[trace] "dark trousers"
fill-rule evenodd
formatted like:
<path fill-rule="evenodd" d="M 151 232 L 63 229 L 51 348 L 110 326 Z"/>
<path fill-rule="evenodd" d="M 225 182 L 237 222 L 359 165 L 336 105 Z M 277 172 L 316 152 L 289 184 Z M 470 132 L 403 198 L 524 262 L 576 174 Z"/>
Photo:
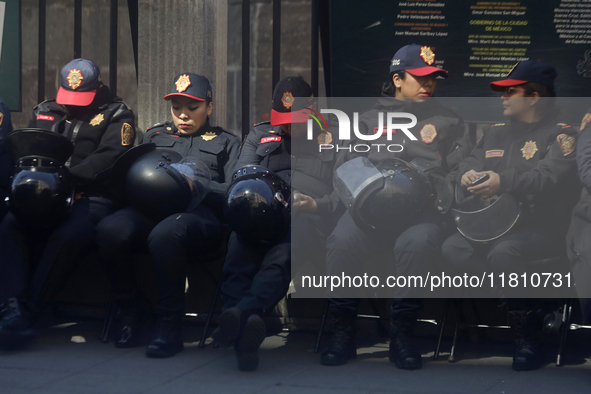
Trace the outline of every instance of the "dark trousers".
<path fill-rule="evenodd" d="M 507 234 L 488 244 L 477 244 L 469 242 L 459 233 L 454 234 L 443 243 L 442 250 L 445 263 L 454 274 L 473 273 L 481 275 L 485 271 L 494 273 L 496 277 L 501 273 L 514 273 L 521 274 L 525 272 L 528 265 L 537 260 L 560 255 L 564 253 L 564 243 L 547 229 L 534 226 L 525 226 L 514 230 Z M 507 299 L 509 309 L 530 309 L 531 299 Z M 506 295 L 500 286 L 500 281 L 495 281 L 491 296 L 506 299 Z"/>
<path fill-rule="evenodd" d="M 581 200 L 574 209 L 572 218 L 566 239 L 567 247 L 567 253 L 570 261 L 573 278 L 579 298 L 582 314 L 582 323 L 586 325 L 591 324 L 591 223 L 591 207 L 589 195 L 585 192 Z"/>
<path fill-rule="evenodd" d="M 123 298 L 131 296 L 137 291 L 137 285 L 133 258 L 136 253 L 149 251 L 153 261 L 158 291 L 157 309 L 159 314 L 166 315 L 181 313 L 185 309 L 184 297 L 186 274 L 186 263 L 191 262 L 203 262 L 221 247 L 222 224 L 216 214 L 208 206 L 201 204 L 191 212 L 174 214 L 159 222 L 153 220 L 131 207 L 124 208 L 107 217 L 98 224 L 96 241 L 101 259 L 117 296 Z"/>
<path fill-rule="evenodd" d="M 334 227 L 334 218 L 328 215 L 322 216 L 311 214 L 293 214 L 291 226 L 287 234 L 269 246 L 251 243 L 234 233 L 230 237 L 226 259 L 223 270 L 221 291 L 225 309 L 236 306 L 242 310 L 258 310 L 267 311 L 274 307 L 286 294 L 291 280 L 292 259 L 294 263 L 294 270 L 302 264 L 319 256 L 323 258 L 326 252 L 325 246 L 327 237 Z"/>
<path fill-rule="evenodd" d="M 99 197 L 89 197 L 74 202 L 70 215 L 54 227 L 48 228 L 38 228 L 27 226 L 10 213 L 6 215 L 0 224 L 0 299 L 14 297 L 44 302 L 49 301 L 60 291 L 78 262 L 83 258 L 93 245 L 96 223 L 109 214 L 113 208 L 113 204 L 110 200 Z"/>
<path fill-rule="evenodd" d="M 347 211 L 339 221 L 335 229 L 329 238 L 327 248 L 327 275 L 339 276 L 343 273 L 359 274 L 363 272 L 365 264 L 386 264 L 391 269 L 381 270 L 383 276 L 387 274 L 426 276 L 427 272 L 439 266 L 441 244 L 449 231 L 449 227 L 445 220 L 444 216 L 437 214 L 425 214 L 416 221 L 412 226 L 401 232 L 390 234 L 364 231 L 357 226 Z M 409 313 L 416 314 L 422 307 L 422 299 L 417 296 L 417 288 L 396 288 L 394 301 L 391 308 L 391 317 L 396 318 L 403 313 Z M 356 312 L 360 299 L 348 297 L 344 292 L 342 297 L 337 290 L 328 294 L 331 306 L 342 308 Z M 387 279 L 382 276 L 381 281 Z"/>
<path fill-rule="evenodd" d="M 261 245 L 252 243 L 232 232 L 228 245 L 228 250 L 222 273 L 222 285 L 221 289 L 224 310 L 235 306 L 244 311 L 249 310 L 267 311 L 272 308 L 287 292 L 291 277 L 291 259 L 290 246 L 291 232 L 289 232 L 279 240 L 270 245 Z"/>

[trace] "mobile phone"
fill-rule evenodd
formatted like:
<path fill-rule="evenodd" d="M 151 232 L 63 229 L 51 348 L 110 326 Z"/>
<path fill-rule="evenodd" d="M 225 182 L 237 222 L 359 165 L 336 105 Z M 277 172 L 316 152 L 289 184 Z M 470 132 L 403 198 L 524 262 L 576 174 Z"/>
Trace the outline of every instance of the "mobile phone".
<path fill-rule="evenodd" d="M 490 178 L 490 177 L 488 173 L 487 173 L 480 176 L 470 183 L 470 186 L 475 186 L 485 182 L 486 181 Z"/>

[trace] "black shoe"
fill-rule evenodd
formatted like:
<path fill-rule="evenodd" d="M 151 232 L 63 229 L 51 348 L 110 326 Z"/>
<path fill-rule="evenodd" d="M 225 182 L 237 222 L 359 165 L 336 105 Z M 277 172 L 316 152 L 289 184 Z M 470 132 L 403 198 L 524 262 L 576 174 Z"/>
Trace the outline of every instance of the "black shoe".
<path fill-rule="evenodd" d="M 265 323 L 259 314 L 251 314 L 248 318 L 244 327 L 235 344 L 235 349 L 237 357 L 238 368 L 242 371 L 252 371 L 257 369 L 259 363 L 258 350 L 266 336 L 266 332 Z"/>
<path fill-rule="evenodd" d="M 121 321 L 120 328 L 115 341 L 115 346 L 119 348 L 128 348 L 137 347 L 140 343 L 142 326 L 145 321 L 147 316 L 147 312 L 144 306 L 145 302 L 135 299 L 130 299 L 122 301 L 121 312 Z"/>
<path fill-rule="evenodd" d="M 155 339 L 149 344 L 146 350 L 146 356 L 154 358 L 164 358 L 171 357 L 180 352 L 184 349 L 183 339 L 182 338 L 181 315 L 160 316 L 156 323 Z"/>
<path fill-rule="evenodd" d="M 517 349 L 512 361 L 512 369 L 516 371 L 526 371 L 539 369 L 542 364 L 542 351 L 539 342 L 534 339 L 530 339 L 526 340 L 522 338 L 517 340 Z"/>
<path fill-rule="evenodd" d="M 416 315 L 412 314 L 405 315 L 401 314 L 396 318 L 391 320 L 391 325 L 389 351 L 389 360 L 395 364 L 397 368 L 410 370 L 422 368 L 422 357 L 411 337 L 413 328 L 416 321 Z"/>
<path fill-rule="evenodd" d="M 356 312 L 337 308 L 331 308 L 331 327 L 332 335 L 329 341 L 327 349 L 321 355 L 321 364 L 329 366 L 336 366 L 346 364 L 349 359 L 353 359 L 357 357 L 356 350 L 355 339 L 356 329 L 355 325 L 356 319 Z"/>
<path fill-rule="evenodd" d="M 539 327 L 541 323 L 538 315 L 533 311 L 510 311 L 511 325 L 516 331 L 516 350 L 512 364 L 512 369 L 518 371 L 525 371 L 538 369 L 541 367 L 543 357 L 541 347 L 536 337 Z"/>
<path fill-rule="evenodd" d="M 25 346 L 35 337 L 35 333 L 32 327 L 31 318 L 29 314 L 25 309 L 23 304 L 15 298 L 10 298 L 0 304 L 0 349 L 12 350 L 20 348 Z"/>
<path fill-rule="evenodd" d="M 241 331 L 241 319 L 242 311 L 236 307 L 228 309 L 221 313 L 218 319 L 218 328 L 212 334 L 213 339 L 220 345 L 226 347 L 233 341 L 237 339 Z"/>

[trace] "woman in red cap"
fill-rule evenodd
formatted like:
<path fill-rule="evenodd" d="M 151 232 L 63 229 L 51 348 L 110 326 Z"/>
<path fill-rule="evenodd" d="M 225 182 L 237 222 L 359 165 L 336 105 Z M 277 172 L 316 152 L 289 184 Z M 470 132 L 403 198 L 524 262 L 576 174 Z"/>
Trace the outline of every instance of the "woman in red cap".
<path fill-rule="evenodd" d="M 138 346 L 140 338 L 140 331 L 147 302 L 137 286 L 132 256 L 140 252 L 150 251 L 156 274 L 158 297 L 156 306 L 158 317 L 154 338 L 148 346 L 146 352 L 147 357 L 170 357 L 183 350 L 181 323 L 185 307 L 184 299 L 185 293 L 186 265 L 190 262 L 201 261 L 222 248 L 222 202 L 238 157 L 240 142 L 236 135 L 209 124 L 209 116 L 213 111 L 212 88 L 206 77 L 191 73 L 182 73 L 175 78 L 171 93 L 163 97 L 171 103 L 172 121 L 162 123 L 148 129 L 142 144 L 155 144 L 157 148 L 178 152 L 184 157 L 196 158 L 207 166 L 211 175 L 209 190 L 202 202 L 195 206 L 171 208 L 167 205 L 172 201 L 156 201 L 153 207 L 142 205 L 150 196 L 151 190 L 146 190 L 144 198 L 139 197 L 132 205 L 116 212 L 100 222 L 97 229 L 97 244 L 102 262 L 106 269 L 115 294 L 122 307 L 122 323 L 114 346 L 125 348 Z M 160 212 L 164 205 L 168 207 Z"/>
<path fill-rule="evenodd" d="M 227 343 L 233 340 L 239 369 L 246 371 L 258 368 L 258 349 L 265 337 L 264 314 L 272 309 L 286 293 L 290 284 L 292 257 L 296 263 L 324 256 L 326 240 L 341 212 L 338 197 L 332 195 L 332 177 L 335 158 L 334 151 L 321 152 L 318 145 L 332 143 L 332 134 L 327 130 L 314 128 L 312 139 L 305 139 L 306 124 L 315 102 L 312 89 L 301 77 L 287 77 L 279 81 L 273 92 L 271 116 L 270 120 L 255 125 L 244 142 L 237 167 L 249 165 L 261 166 L 275 173 L 291 186 L 292 191 L 298 190 L 299 202 L 291 203 L 291 226 L 264 244 L 248 234 L 233 232 L 228 243 L 228 251 L 222 275 L 222 288 L 223 311 L 219 318 L 219 327 L 214 336 L 216 340 Z"/>
<path fill-rule="evenodd" d="M 32 312 L 37 312 L 61 290 L 70 273 L 92 246 L 96 224 L 116 208 L 117 192 L 110 187 L 108 180 L 112 163 L 132 146 L 135 136 L 133 113 L 120 98 L 112 96 L 109 88 L 102 83 L 99 67 L 91 59 L 77 58 L 62 67 L 59 91 L 55 100 L 47 100 L 35 107 L 28 127 L 62 135 L 72 142 L 73 151 L 66 164 L 74 184 L 75 200 L 67 217 L 55 218 L 54 212 L 44 212 L 48 216 L 52 216 L 49 224 L 40 228 L 41 217 L 24 217 L 17 212 L 6 215 L 0 225 L 0 310 L 0 349 L 6 343 L 14 347 L 27 342 L 30 337 L 32 321 L 29 305 L 36 304 Z M 45 189 L 39 195 L 51 198 L 58 194 Z M 57 154 L 58 146 L 43 146 L 52 154 Z"/>
<path fill-rule="evenodd" d="M 518 63 L 504 80 L 490 83 L 492 90 L 503 92 L 501 97 L 504 113 L 509 122 L 494 125 L 479 141 L 470 156 L 461 162 L 456 180 L 468 193 L 485 198 L 502 195 L 507 192 L 521 204 L 521 221 L 507 233 L 487 243 L 474 243 L 463 237 L 459 232 L 447 239 L 442 248 L 447 264 L 459 273 L 492 271 L 495 275 L 504 274 L 507 279 L 512 272 L 520 275 L 525 272 L 530 262 L 542 260 L 552 256 L 563 256 L 565 248 L 564 240 L 571 211 L 579 191 L 576 175 L 575 148 L 577 133 L 573 128 L 558 121 L 557 111 L 554 107 L 554 80 L 557 75 L 555 69 L 542 61 L 530 60 Z M 541 349 L 536 339 L 544 314 L 542 309 L 535 309 L 532 299 L 512 299 L 507 296 L 507 286 L 502 290 L 498 280 L 493 288 L 493 294 L 506 301 L 511 319 L 511 324 L 517 333 L 517 346 L 512 365 L 513 370 L 530 370 L 540 368 L 542 360 Z M 488 176 L 486 181 L 473 185 L 474 181 L 482 176 Z M 483 229 L 491 223 L 482 223 Z"/>
<path fill-rule="evenodd" d="M 394 153 L 384 148 L 371 150 L 362 154 L 344 150 L 337 158 L 337 166 L 363 155 L 375 166 L 385 160 L 396 158 L 409 162 L 418 157 L 428 164 L 434 174 L 444 177 L 457 168 L 457 164 L 468 154 L 471 146 L 464 130 L 463 121 L 452 111 L 442 106 L 438 100 L 432 98 L 439 78 L 447 78 L 448 72 L 435 66 L 435 55 L 432 48 L 415 44 L 402 47 L 395 54 L 390 64 L 390 76 L 382 88 L 382 96 L 374 107 L 359 116 L 359 131 L 365 134 L 382 134 L 373 142 L 376 146 L 397 143 L 405 148 Z M 426 276 L 440 256 L 440 246 L 451 226 L 446 217 L 438 213 L 434 205 L 421 207 L 421 216 L 414 215 L 415 209 L 389 215 L 385 212 L 390 206 L 394 210 L 403 204 L 392 203 L 393 197 L 382 204 L 375 204 L 376 216 L 380 216 L 384 230 L 361 228 L 353 217 L 357 215 L 348 211 L 342 216 L 328 241 L 327 272 L 332 278 L 357 272 L 367 272 L 372 262 L 383 256 L 387 256 L 389 264 L 384 264 L 385 269 L 395 269 L 397 276 Z M 354 292 L 350 289 L 339 288 L 328 293 L 332 336 L 320 359 L 323 365 L 341 365 L 356 357 L 356 319 L 359 300 L 368 293 Z M 395 293 L 390 312 L 391 322 L 389 354 L 391 361 L 400 369 L 417 369 L 422 367 L 421 355 L 412 339 L 412 331 L 422 306 L 421 292 L 400 288 Z M 409 141 L 401 131 L 393 132 L 390 141 L 386 130 L 380 130 L 378 119 L 383 112 L 413 114 L 418 122 L 410 130 L 417 140 Z M 350 144 L 354 147 L 359 140 L 351 140 Z"/>

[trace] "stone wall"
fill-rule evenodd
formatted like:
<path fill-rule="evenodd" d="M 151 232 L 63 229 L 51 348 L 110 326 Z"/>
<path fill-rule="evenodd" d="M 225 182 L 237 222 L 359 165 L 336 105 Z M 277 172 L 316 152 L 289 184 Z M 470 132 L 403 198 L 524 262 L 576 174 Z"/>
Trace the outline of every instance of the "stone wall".
<path fill-rule="evenodd" d="M 272 17 L 273 7 L 272 0 L 251 0 L 251 26 L 250 119 L 253 124 L 269 118 L 272 90 Z M 301 75 L 310 82 L 311 0 L 282 0 L 281 56 L 281 76 Z M 240 135 L 242 110 L 241 105 L 241 22 L 242 0 L 228 0 L 227 43 L 227 79 L 226 98 L 218 93 L 216 99 L 216 124 L 224 126 Z M 59 87 L 59 73 L 62 67 L 73 58 L 74 32 L 74 0 L 47 0 L 46 59 L 46 99 L 54 98 Z M 14 127 L 24 127 L 28 123 L 32 109 L 37 103 L 38 21 L 38 2 L 34 0 L 22 0 L 22 85 L 23 93 L 22 112 L 13 114 Z M 82 56 L 93 59 L 100 66 L 104 82 L 109 80 L 109 22 L 110 0 L 82 0 Z M 127 0 L 119 0 L 118 39 L 118 95 L 138 114 L 138 93 L 127 4 Z M 158 91 L 170 89 L 170 81 L 177 71 L 169 67 L 164 71 L 172 74 L 146 80 L 140 97 L 153 93 L 148 84 L 159 85 Z M 148 119 L 140 118 L 138 124 L 143 127 L 152 123 L 152 118 L 157 117 L 159 122 L 169 118 L 167 105 L 163 102 L 156 108 L 148 108 L 145 115 Z M 140 30 L 147 33 L 152 29 L 152 37 L 171 35 L 172 29 L 162 25 L 140 25 Z M 143 58 L 139 70 L 151 68 L 146 62 L 162 63 L 163 53 L 140 54 Z M 324 95 L 323 71 L 321 62 L 319 94 Z M 174 2 L 166 1 L 169 12 L 174 13 Z M 150 1 L 140 1 L 140 22 L 142 10 Z M 224 40 L 223 35 L 216 35 L 212 40 Z M 198 68 L 204 68 L 202 61 L 197 63 Z M 225 120 L 220 117 L 225 111 Z M 225 100 L 226 110 L 222 111 Z"/>
<path fill-rule="evenodd" d="M 251 0 L 251 31 L 250 112 L 250 119 L 252 124 L 268 119 L 270 114 L 272 93 L 272 56 L 273 4 L 272 0 Z M 309 83 L 311 76 L 311 0 L 292 1 L 284 0 L 281 3 L 282 12 L 281 23 L 281 78 L 294 75 L 302 75 Z M 241 132 L 241 99 L 242 95 L 241 82 L 241 63 L 242 59 L 241 48 L 241 40 L 242 24 L 241 20 L 242 0 L 229 0 L 228 9 L 228 96 L 227 127 L 237 133 Z M 324 85 L 322 63 L 320 63 L 319 94 L 324 96 Z"/>
<path fill-rule="evenodd" d="M 46 99 L 55 98 L 59 85 L 61 68 L 74 58 L 74 0 L 51 0 L 47 2 L 46 21 L 46 54 L 45 89 Z M 22 113 L 13 113 L 12 120 L 15 128 L 25 127 L 30 119 L 32 109 L 37 103 L 38 81 L 38 0 L 22 0 Z M 101 70 L 103 80 L 108 84 L 109 78 L 109 36 L 110 0 L 84 0 L 82 4 L 82 56 L 94 60 Z M 118 35 L 118 95 L 133 109 L 137 109 L 137 86 L 127 0 L 119 0 Z"/>

